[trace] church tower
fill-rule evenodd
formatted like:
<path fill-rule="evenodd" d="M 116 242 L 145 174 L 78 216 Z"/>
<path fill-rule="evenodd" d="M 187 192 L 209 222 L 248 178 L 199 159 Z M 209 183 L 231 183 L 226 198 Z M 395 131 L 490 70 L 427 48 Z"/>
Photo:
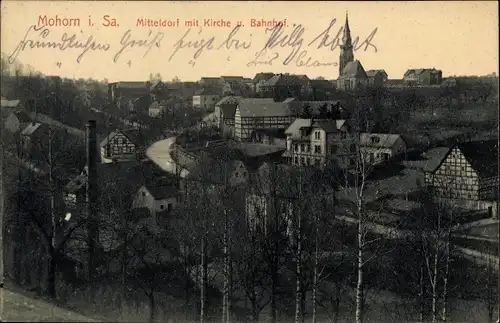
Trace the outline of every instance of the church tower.
<path fill-rule="evenodd" d="M 348 20 L 348 15 L 346 11 L 346 19 L 344 28 L 343 33 L 342 41 L 342 45 L 340 45 L 341 51 L 340 50 L 339 69 L 339 76 L 343 74 L 342 73 L 346 65 L 354 60 L 353 49 L 352 41 L 350 31 Z"/>

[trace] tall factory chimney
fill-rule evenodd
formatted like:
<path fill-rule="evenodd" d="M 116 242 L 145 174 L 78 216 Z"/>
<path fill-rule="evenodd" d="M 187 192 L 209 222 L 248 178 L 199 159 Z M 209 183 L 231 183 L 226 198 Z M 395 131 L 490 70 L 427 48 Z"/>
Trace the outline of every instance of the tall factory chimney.
<path fill-rule="evenodd" d="M 99 238 L 98 223 L 98 196 L 97 173 L 97 166 L 98 156 L 97 145 L 96 122 L 95 120 L 89 120 L 86 126 L 87 166 L 87 200 L 88 222 L 88 271 L 89 279 L 93 278 L 95 273 L 96 267 L 95 261 Z"/>

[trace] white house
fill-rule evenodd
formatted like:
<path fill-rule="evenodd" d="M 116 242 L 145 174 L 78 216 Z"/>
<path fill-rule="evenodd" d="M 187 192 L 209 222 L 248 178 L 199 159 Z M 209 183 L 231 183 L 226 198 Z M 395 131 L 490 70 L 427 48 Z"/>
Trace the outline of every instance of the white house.
<path fill-rule="evenodd" d="M 405 153 L 407 149 L 407 146 L 401 135 L 397 134 L 369 133 L 361 133 L 359 139 L 360 149 L 364 158 L 366 163 L 373 165 L 381 164 L 387 162 L 394 157 Z"/>
<path fill-rule="evenodd" d="M 218 88 L 205 88 L 199 91 L 194 94 L 192 99 L 193 107 L 203 110 L 210 110 L 214 108 L 216 104 L 221 98 L 221 90 Z"/>
<path fill-rule="evenodd" d="M 342 144 L 350 140 L 350 128 L 347 120 L 313 119 L 305 119 L 297 118 L 285 131 L 287 138 L 287 150 L 283 155 L 288 164 L 296 166 L 314 166 L 322 169 L 330 160 L 334 158 L 338 159 L 340 153 L 339 149 Z"/>
<path fill-rule="evenodd" d="M 152 217 L 155 224 L 157 220 L 156 216 L 159 212 L 169 212 L 175 208 L 178 202 L 178 191 L 174 185 L 165 184 L 157 186 L 155 185 L 146 184 L 139 188 L 133 200 L 133 208 L 147 208 Z"/>

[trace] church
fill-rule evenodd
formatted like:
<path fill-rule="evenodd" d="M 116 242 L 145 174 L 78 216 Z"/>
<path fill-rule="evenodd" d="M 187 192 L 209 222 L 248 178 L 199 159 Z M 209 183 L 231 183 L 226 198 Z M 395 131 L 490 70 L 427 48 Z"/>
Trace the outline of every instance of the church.
<path fill-rule="evenodd" d="M 341 90 L 353 90 L 369 82 L 369 78 L 360 61 L 354 59 L 354 51 L 347 14 L 346 12 L 346 19 L 343 34 L 339 61 L 339 76 L 337 82 L 337 88 Z"/>

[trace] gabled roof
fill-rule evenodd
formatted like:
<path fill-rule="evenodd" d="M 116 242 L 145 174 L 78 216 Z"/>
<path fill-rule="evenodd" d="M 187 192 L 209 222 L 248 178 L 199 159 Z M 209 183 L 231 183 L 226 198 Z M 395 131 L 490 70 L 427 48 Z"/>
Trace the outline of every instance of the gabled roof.
<path fill-rule="evenodd" d="M 307 128 L 310 129 L 315 128 L 319 128 L 323 129 L 326 133 L 335 133 L 345 124 L 346 120 L 317 119 L 311 118 L 298 118 L 285 130 L 285 134 L 289 135 L 292 139 L 296 138 L 300 138 L 301 134 L 300 133 L 301 129 Z"/>
<path fill-rule="evenodd" d="M 161 200 L 167 198 L 176 196 L 179 192 L 176 186 L 168 183 L 164 183 L 158 184 L 149 183 L 145 185 L 144 184 L 145 189 L 153 196 L 155 200 Z"/>
<path fill-rule="evenodd" d="M 130 129 L 117 130 L 112 132 L 101 141 L 100 146 L 103 147 L 107 145 L 118 133 L 121 133 L 126 137 L 134 144 L 138 146 L 144 146 L 148 143 L 144 135 L 141 131 L 141 130 L 134 128 Z"/>
<path fill-rule="evenodd" d="M 355 78 L 359 79 L 366 78 L 367 78 L 367 75 L 360 61 L 358 60 L 354 60 L 356 61 L 349 62 L 345 67 L 342 72 L 342 77 Z"/>
<path fill-rule="evenodd" d="M 275 102 L 271 99 L 241 99 L 238 104 L 239 111 L 241 117 L 254 117 L 277 116 L 287 116 L 295 114 L 286 103 L 280 102 Z"/>
<path fill-rule="evenodd" d="M 475 141 L 460 143 L 456 145 L 464 155 L 464 156 L 474 170 L 482 177 L 498 176 L 498 140 L 486 140 L 482 141 Z"/>
<path fill-rule="evenodd" d="M 370 70 L 366 71 L 367 76 L 369 77 L 373 77 L 380 73 L 382 73 L 386 75 L 387 77 L 387 73 L 383 69 L 380 69 L 376 70 Z"/>
<path fill-rule="evenodd" d="M 404 74 L 404 76 L 408 76 L 412 74 L 419 75 L 425 72 L 436 73 L 440 73 L 441 71 L 434 68 L 421 68 L 417 69 L 408 69 Z"/>
<path fill-rule="evenodd" d="M 300 86 L 304 85 L 311 80 L 305 75 L 282 74 L 276 74 L 268 80 L 262 85 L 267 86 Z"/>
<path fill-rule="evenodd" d="M 256 83 L 262 81 L 266 81 L 270 79 L 276 74 L 268 72 L 267 72 L 265 73 L 258 73 L 254 76 L 253 81 L 254 82 Z"/>
<path fill-rule="evenodd" d="M 220 106 L 230 104 L 237 104 L 238 102 L 242 97 L 240 96 L 226 96 L 217 102 L 215 106 Z"/>
<path fill-rule="evenodd" d="M 220 95 L 221 93 L 221 89 L 213 87 L 206 87 L 200 90 L 196 91 L 194 95 Z"/>
<path fill-rule="evenodd" d="M 392 148 L 398 139 L 400 139 L 404 141 L 400 134 L 395 134 L 372 133 L 360 133 L 360 145 L 365 147 L 382 148 Z"/>

